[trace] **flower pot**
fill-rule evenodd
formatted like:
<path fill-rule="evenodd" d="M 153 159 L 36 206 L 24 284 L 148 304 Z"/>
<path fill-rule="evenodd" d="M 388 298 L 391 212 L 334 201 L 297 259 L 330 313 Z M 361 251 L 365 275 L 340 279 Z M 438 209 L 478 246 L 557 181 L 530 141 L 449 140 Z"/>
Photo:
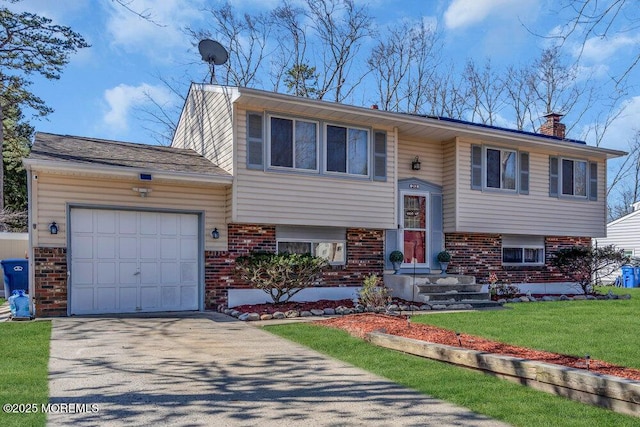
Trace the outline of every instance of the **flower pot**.
<path fill-rule="evenodd" d="M 441 269 L 441 273 L 442 275 L 446 275 L 446 271 L 448 267 L 449 263 L 450 262 L 440 262 Z"/>
<path fill-rule="evenodd" d="M 401 262 L 392 262 L 393 267 L 394 271 L 394 274 L 400 274 Z"/>

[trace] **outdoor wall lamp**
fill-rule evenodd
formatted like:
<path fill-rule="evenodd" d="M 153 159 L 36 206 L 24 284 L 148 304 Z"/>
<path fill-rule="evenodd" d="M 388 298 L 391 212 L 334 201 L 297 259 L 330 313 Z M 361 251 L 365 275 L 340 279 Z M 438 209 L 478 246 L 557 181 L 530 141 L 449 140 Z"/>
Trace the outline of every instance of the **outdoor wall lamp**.
<path fill-rule="evenodd" d="M 421 163 L 418 156 L 416 156 L 412 162 L 411 165 L 412 170 L 420 170 L 421 168 Z"/>
<path fill-rule="evenodd" d="M 55 221 L 54 221 L 49 224 L 49 230 L 52 235 L 58 234 L 58 226 Z"/>
<path fill-rule="evenodd" d="M 211 233 L 212 238 L 214 239 L 218 239 L 220 238 L 220 234 L 217 228 L 214 228 L 214 229 Z"/>

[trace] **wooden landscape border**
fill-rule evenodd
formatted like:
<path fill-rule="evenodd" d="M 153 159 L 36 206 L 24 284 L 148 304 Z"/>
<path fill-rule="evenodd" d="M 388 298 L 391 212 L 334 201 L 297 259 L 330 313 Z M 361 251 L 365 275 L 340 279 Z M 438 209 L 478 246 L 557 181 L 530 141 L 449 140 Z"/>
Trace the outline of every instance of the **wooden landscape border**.
<path fill-rule="evenodd" d="M 620 413 L 640 417 L 640 382 L 613 376 L 594 373 L 584 370 L 524 359 L 422 341 L 374 331 L 366 335 L 365 339 L 374 345 L 482 371 L 486 373 L 542 391 L 566 397 L 578 401 L 607 408 Z"/>

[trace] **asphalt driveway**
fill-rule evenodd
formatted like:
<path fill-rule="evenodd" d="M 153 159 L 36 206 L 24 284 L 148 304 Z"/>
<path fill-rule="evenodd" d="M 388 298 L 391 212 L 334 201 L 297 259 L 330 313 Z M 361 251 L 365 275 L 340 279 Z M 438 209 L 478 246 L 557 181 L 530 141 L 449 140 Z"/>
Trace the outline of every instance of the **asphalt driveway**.
<path fill-rule="evenodd" d="M 504 425 L 464 409 L 421 395 L 382 378 L 282 339 L 251 325 L 217 313 L 198 313 L 176 317 L 142 316 L 138 317 L 62 318 L 53 320 L 49 373 L 50 381 L 50 402 L 59 413 L 49 414 L 48 425 L 111 426 L 169 425 L 174 426 L 346 426 L 362 425 L 441 426 L 495 426 Z"/>

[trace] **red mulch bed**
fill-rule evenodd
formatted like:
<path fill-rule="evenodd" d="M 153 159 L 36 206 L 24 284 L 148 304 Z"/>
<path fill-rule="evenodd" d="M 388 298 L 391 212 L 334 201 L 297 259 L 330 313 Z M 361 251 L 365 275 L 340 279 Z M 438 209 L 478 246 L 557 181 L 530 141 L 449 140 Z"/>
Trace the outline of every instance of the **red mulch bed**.
<path fill-rule="evenodd" d="M 369 313 L 365 313 L 324 320 L 316 322 L 326 326 L 345 330 L 355 337 L 363 338 L 368 332 L 383 330 L 385 333 L 429 342 L 454 346 L 460 346 L 455 332 L 428 325 L 407 322 L 407 318 L 403 316 L 398 317 Z M 460 337 L 463 348 L 504 355 L 566 366 L 573 368 L 586 369 L 585 359 L 572 356 L 558 354 L 530 349 L 488 340 L 483 338 L 461 333 Z M 589 366 L 591 372 L 615 376 L 640 381 L 640 370 L 617 366 L 606 362 L 592 359 Z"/>

